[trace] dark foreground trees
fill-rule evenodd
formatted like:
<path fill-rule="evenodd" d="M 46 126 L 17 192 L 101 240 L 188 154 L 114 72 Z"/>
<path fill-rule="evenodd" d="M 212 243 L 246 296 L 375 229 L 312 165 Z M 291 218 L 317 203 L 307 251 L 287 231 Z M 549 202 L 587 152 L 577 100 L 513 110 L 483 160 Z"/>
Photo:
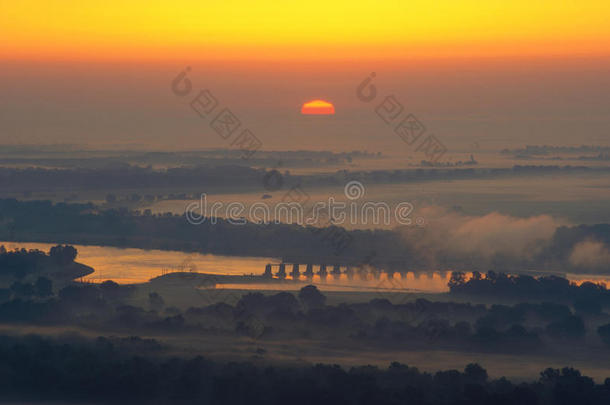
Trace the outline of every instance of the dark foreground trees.
<path fill-rule="evenodd" d="M 610 404 L 610 379 L 599 385 L 573 368 L 543 370 L 538 381 L 516 384 L 504 379 L 489 380 L 486 370 L 477 364 L 468 364 L 463 371 L 451 370 L 428 373 L 394 362 L 387 368 L 363 366 L 346 369 L 335 365 L 282 366 L 249 362 L 231 363 L 212 361 L 202 357 L 186 358 L 166 356 L 162 347 L 154 341 L 137 338 L 100 338 L 90 341 L 75 337 L 53 340 L 36 336 L 18 337 L 0 336 L 0 400 L 16 401 L 41 400 L 92 401 L 96 403 L 184 403 L 269 405 L 282 404 L 475 404 Z"/>
<path fill-rule="evenodd" d="M 106 282 L 99 284 L 71 284 L 50 295 L 35 293 L 32 284 L 15 283 L 13 293 L 0 298 L 0 323 L 53 326 L 58 327 L 76 326 L 94 331 L 107 333 L 166 334 L 187 336 L 198 335 L 216 336 L 220 334 L 230 338 L 241 336 L 277 342 L 293 339 L 355 344 L 368 350 L 409 349 L 449 349 L 453 350 L 519 354 L 540 353 L 559 355 L 576 343 L 586 350 L 610 340 L 608 327 L 599 324 L 610 321 L 610 317 L 605 313 L 594 318 L 584 318 L 572 312 L 568 306 L 554 303 L 522 303 L 511 306 L 475 304 L 454 302 L 433 302 L 422 298 L 400 304 L 377 298 L 367 302 L 326 305 L 324 295 L 314 286 L 305 286 L 297 295 L 287 292 L 268 294 L 257 292 L 243 294 L 235 305 L 219 302 L 207 305 L 182 309 L 166 305 L 162 296 L 154 292 L 148 294 L 141 307 L 133 300 L 139 287 Z M 43 279 L 39 284 L 42 292 L 48 283 Z"/>
<path fill-rule="evenodd" d="M 593 315 L 600 314 L 603 308 L 610 306 L 610 291 L 604 283 L 583 282 L 579 285 L 565 278 L 552 275 L 535 277 L 521 274 L 514 275 L 489 271 L 484 276 L 475 271 L 468 281 L 464 272 L 452 272 L 448 285 L 452 294 L 458 294 L 499 299 L 528 299 L 545 300 L 572 304 L 579 313 Z"/>
<path fill-rule="evenodd" d="M 427 245 L 425 249 L 419 248 L 419 235 L 409 242 L 404 236 L 415 230 L 397 228 L 392 230 L 350 230 L 334 225 L 325 227 L 303 226 L 295 224 L 250 222 L 239 224 L 221 217 L 212 222 L 209 218 L 196 227 L 186 219 L 185 215 L 159 214 L 132 212 L 125 207 L 109 208 L 92 204 L 60 203 L 54 204 L 50 201 L 18 201 L 14 199 L 0 199 L 0 239 L 9 241 L 54 242 L 59 241 L 82 244 L 236 255 L 278 257 L 289 260 L 306 257 L 314 263 L 331 261 L 370 265 L 389 271 L 403 271 L 407 269 L 483 269 L 489 265 L 508 271 L 519 271 L 525 268 L 551 268 L 574 271 L 569 254 L 578 243 L 594 239 L 610 248 L 610 224 L 558 228 L 549 246 L 528 260 L 520 256 L 497 254 L 490 258 L 484 254 L 468 255 Z M 528 289 L 531 280 L 522 279 L 522 289 Z M 498 282 L 506 281 L 499 277 Z M 485 288 L 484 283 L 477 287 Z"/>

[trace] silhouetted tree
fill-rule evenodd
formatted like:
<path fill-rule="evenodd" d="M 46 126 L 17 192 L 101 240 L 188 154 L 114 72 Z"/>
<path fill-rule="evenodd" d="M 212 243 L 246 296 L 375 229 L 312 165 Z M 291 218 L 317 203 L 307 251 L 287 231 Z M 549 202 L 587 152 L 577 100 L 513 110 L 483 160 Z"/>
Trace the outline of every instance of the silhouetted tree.
<path fill-rule="evenodd" d="M 323 307 L 327 298 L 320 292 L 316 286 L 312 285 L 309 285 L 304 287 L 300 290 L 298 295 L 299 299 L 303 305 L 307 310 Z"/>
<path fill-rule="evenodd" d="M 162 310 L 165 304 L 165 303 L 162 297 L 156 292 L 151 292 L 150 294 L 149 292 L 148 300 L 150 308 L 156 311 L 158 311 Z"/>
<path fill-rule="evenodd" d="M 34 286 L 30 283 L 24 283 L 17 281 L 13 283 L 12 283 L 10 287 L 11 290 L 15 296 L 22 297 L 29 297 L 33 295 L 34 295 L 35 291 Z"/>
<path fill-rule="evenodd" d="M 604 324 L 606 325 L 599 326 L 597 330 L 597 332 L 600 337 L 605 344 L 610 346 L 610 324 Z"/>
<path fill-rule="evenodd" d="M 465 275 L 463 272 L 455 271 L 451 273 L 451 277 L 449 282 L 448 285 L 450 289 L 455 289 L 461 287 L 465 284 Z"/>
<path fill-rule="evenodd" d="M 57 263 L 63 265 L 72 263 L 75 259 L 77 255 L 77 250 L 73 246 L 65 245 L 58 245 L 51 248 L 49 252 L 50 257 L 54 259 Z"/>
<path fill-rule="evenodd" d="M 41 276 L 35 281 L 34 286 L 35 294 L 40 297 L 47 297 L 53 295 L 52 282 L 50 279 Z"/>
<path fill-rule="evenodd" d="M 584 297 L 578 299 L 574 301 L 574 309 L 578 312 L 584 314 L 597 315 L 602 313 L 602 307 L 598 300 L 593 297 Z"/>
<path fill-rule="evenodd" d="M 464 372 L 465 377 L 472 382 L 480 384 L 484 384 L 487 380 L 488 376 L 486 370 L 476 363 L 470 363 L 465 367 Z"/>
<path fill-rule="evenodd" d="M 585 328 L 584 323 L 581 317 L 574 315 L 570 315 L 562 320 L 550 323 L 547 327 L 547 331 L 551 336 L 561 338 L 582 338 L 585 334 Z"/>

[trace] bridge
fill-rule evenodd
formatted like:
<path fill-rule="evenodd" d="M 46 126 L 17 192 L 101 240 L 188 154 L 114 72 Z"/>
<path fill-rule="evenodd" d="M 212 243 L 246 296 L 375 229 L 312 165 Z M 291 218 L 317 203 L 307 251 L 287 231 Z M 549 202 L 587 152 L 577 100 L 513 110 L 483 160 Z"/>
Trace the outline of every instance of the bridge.
<path fill-rule="evenodd" d="M 371 276 L 374 278 L 380 278 L 381 274 L 385 273 L 391 275 L 398 272 L 402 278 L 406 278 L 406 274 L 411 272 L 415 274 L 415 278 L 419 278 L 419 276 L 424 274 L 429 277 L 436 274 L 446 273 L 437 270 L 433 271 L 427 270 L 406 270 L 396 271 L 389 268 L 383 268 L 367 265 L 355 265 L 336 263 L 332 264 L 324 263 L 307 263 L 283 262 L 279 263 L 267 263 L 262 277 L 285 279 L 289 277 L 297 281 L 301 275 L 311 279 L 315 275 L 324 278 L 330 276 L 337 278 L 344 274 L 350 279 L 356 275 L 362 278 L 367 278 Z"/>
<path fill-rule="evenodd" d="M 315 274 L 323 279 L 329 276 L 337 278 L 344 274 L 351 280 L 356 275 L 363 279 L 371 277 L 378 279 L 383 274 L 390 276 L 398 273 L 401 278 L 406 278 L 408 273 L 413 273 L 415 280 L 424 275 L 428 278 L 438 275 L 442 275 L 449 271 L 460 271 L 469 272 L 477 270 L 476 268 L 458 269 L 432 270 L 428 268 L 417 268 L 407 265 L 404 257 L 397 260 L 386 260 L 382 263 L 377 261 L 373 263 L 361 261 L 357 262 L 344 258 L 333 257 L 326 259 L 317 259 L 313 264 L 311 258 L 302 262 L 284 260 L 280 263 L 267 263 L 262 277 L 285 279 L 289 276 L 294 280 L 298 280 L 301 275 L 311 279 Z M 555 276 L 567 278 L 565 273 L 525 269 L 525 270 L 512 271 L 507 273 L 535 276 Z"/>

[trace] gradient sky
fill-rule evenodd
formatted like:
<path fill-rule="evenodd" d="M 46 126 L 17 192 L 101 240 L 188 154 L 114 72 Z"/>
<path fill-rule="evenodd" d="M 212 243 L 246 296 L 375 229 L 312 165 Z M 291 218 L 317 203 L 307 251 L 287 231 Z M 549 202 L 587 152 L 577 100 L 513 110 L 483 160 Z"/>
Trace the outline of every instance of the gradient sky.
<path fill-rule="evenodd" d="M 549 0 L 491 0 L 381 1 L 377 0 L 349 1 L 310 0 L 306 2 L 264 0 L 255 2 L 234 0 L 214 1 L 188 0 L 165 1 L 143 0 L 92 0 L 84 1 L 60 0 L 1 1 L 0 15 L 4 41 L 2 55 L 9 58 L 151 58 L 193 57 L 192 52 L 214 59 L 239 58 L 330 58 L 347 57 L 464 56 L 566 54 L 606 54 L 610 49 L 610 3 L 603 0 L 563 1 Z"/>
<path fill-rule="evenodd" d="M 377 72 L 377 84 L 382 96 L 393 94 L 433 132 L 455 146 L 477 143 L 496 148 L 525 143 L 607 144 L 610 131 L 610 1 L 549 1 L 545 0 L 479 1 L 307 1 L 134 1 L 0 0 L 0 84 L 4 95 L 0 100 L 0 143 L 88 143 L 96 145 L 122 144 L 174 148 L 227 146 L 169 91 L 169 83 L 186 65 L 191 66 L 194 86 L 209 89 L 264 141 L 265 149 L 312 148 L 394 150 L 402 145 L 373 113 L 374 106 L 361 104 L 354 95 L 355 86 L 372 71 Z M 317 98 L 332 101 L 337 113 L 331 117 L 299 117 L 300 105 Z"/>

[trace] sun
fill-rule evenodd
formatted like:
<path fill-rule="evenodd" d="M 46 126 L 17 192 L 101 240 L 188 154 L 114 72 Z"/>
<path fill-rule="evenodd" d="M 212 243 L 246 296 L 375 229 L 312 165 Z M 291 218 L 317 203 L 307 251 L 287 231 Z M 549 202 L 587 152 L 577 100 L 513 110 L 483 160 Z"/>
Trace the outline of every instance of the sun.
<path fill-rule="evenodd" d="M 334 115 L 335 111 L 335 108 L 333 104 L 327 101 L 317 99 L 304 103 L 301 109 L 301 114 L 308 115 Z"/>

